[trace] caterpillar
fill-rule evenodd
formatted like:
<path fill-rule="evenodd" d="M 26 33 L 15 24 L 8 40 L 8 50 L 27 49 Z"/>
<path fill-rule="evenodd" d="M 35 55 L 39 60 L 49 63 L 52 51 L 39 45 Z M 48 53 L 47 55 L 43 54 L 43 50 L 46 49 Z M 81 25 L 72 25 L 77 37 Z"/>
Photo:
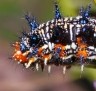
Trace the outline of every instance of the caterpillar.
<path fill-rule="evenodd" d="M 76 62 L 77 64 L 78 62 L 81 66 L 81 72 L 83 71 L 84 65 L 85 64 L 89 61 L 87 60 L 96 60 L 96 19 L 89 17 L 91 7 L 90 3 L 85 10 L 82 6 L 79 12 L 79 15 L 75 17 L 63 17 L 61 14 L 57 3 L 55 3 L 55 16 L 52 20 L 48 21 L 47 22 L 42 24 L 38 24 L 35 18 L 36 17 L 30 17 L 27 13 L 25 16 L 26 21 L 27 19 L 28 24 L 30 27 L 30 31 L 29 33 L 23 32 L 22 33 L 21 39 L 13 44 L 14 50 L 14 52 L 12 58 L 20 63 L 25 64 L 23 65 L 27 68 L 31 67 L 36 68 L 36 69 L 38 72 L 40 65 L 42 70 L 43 70 L 45 66 L 48 66 L 48 73 L 52 72 L 51 71 L 51 65 L 54 65 L 59 66 L 59 65 L 63 66 L 63 74 L 65 74 L 66 68 L 69 65 L 71 65 Z"/>

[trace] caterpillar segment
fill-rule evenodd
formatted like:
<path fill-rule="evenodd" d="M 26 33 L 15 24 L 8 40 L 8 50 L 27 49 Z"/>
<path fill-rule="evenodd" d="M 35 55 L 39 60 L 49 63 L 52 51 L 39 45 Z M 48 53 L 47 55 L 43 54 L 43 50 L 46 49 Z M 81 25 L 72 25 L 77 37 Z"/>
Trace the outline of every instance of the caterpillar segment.
<path fill-rule="evenodd" d="M 20 49 L 20 45 L 19 42 L 16 42 L 16 43 L 12 45 L 15 47 L 15 51 L 13 55 L 13 59 L 17 60 L 19 64 L 20 63 L 24 63 L 27 62 L 27 56 L 29 52 L 30 51 L 27 51 L 23 53 L 22 53 Z"/>
<path fill-rule="evenodd" d="M 43 70 L 45 66 L 48 66 L 48 73 L 52 73 L 51 72 L 52 65 L 61 66 L 59 65 L 63 66 L 63 74 L 65 74 L 66 70 L 68 65 L 72 65 L 74 63 L 79 63 L 81 66 L 81 74 L 85 66 L 84 65 L 88 62 L 90 62 L 87 60 L 96 60 L 96 19 L 93 18 L 89 16 L 90 12 L 91 5 L 88 5 L 86 9 L 82 8 L 81 8 L 78 16 L 74 17 L 63 17 L 61 14 L 58 6 L 56 2 L 55 5 L 55 15 L 53 19 L 46 22 L 47 23 L 38 24 L 35 18 L 36 17 L 32 17 L 29 15 L 25 15 L 25 19 L 26 19 L 28 24 L 30 28 L 30 32 L 29 33 L 23 32 L 20 41 L 13 44 L 14 50 L 13 59 L 18 61 L 19 63 L 23 63 L 27 69 L 28 68 L 33 67 L 35 64 L 35 69 L 38 71 L 41 65 L 41 69 Z"/>

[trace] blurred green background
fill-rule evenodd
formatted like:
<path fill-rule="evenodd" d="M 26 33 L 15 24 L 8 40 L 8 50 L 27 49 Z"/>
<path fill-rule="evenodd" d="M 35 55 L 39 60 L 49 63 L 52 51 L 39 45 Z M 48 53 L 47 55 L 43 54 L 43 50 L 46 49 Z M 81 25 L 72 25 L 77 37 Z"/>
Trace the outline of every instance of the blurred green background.
<path fill-rule="evenodd" d="M 31 14 L 36 16 L 39 23 L 46 22 L 48 20 L 52 20 L 50 19 L 54 18 L 54 1 L 57 1 L 55 0 L 0 0 L 0 39 L 4 39 L 6 41 L 12 41 L 16 39 L 17 39 L 18 34 L 21 30 L 22 32 L 22 27 L 28 29 L 26 22 L 24 19 L 24 14 L 26 14 L 26 12 L 32 13 Z M 96 6 L 96 4 L 95 6 L 92 0 L 57 0 L 58 4 L 59 4 L 60 10 L 63 16 L 74 16 L 78 15 L 78 11 L 81 6 L 82 6 L 86 7 L 89 3 L 92 3 L 92 11 L 90 12 L 94 12 L 93 15 L 96 11 L 95 12 Z"/>
<path fill-rule="evenodd" d="M 39 23 L 48 22 L 46 21 L 50 20 L 54 18 L 54 1 L 57 1 L 55 0 L 0 0 L 0 66 L 0 77 L 3 73 L 1 72 L 5 72 L 6 74 L 6 78 L 8 74 L 10 76 L 8 72 L 6 73 L 9 69 L 13 69 L 12 63 L 11 65 L 8 63 L 10 63 L 8 57 L 10 57 L 12 53 L 12 46 L 11 48 L 10 43 L 12 43 L 16 41 L 21 34 L 24 28 L 27 31 L 29 31 L 29 27 L 28 27 L 26 22 L 24 18 L 24 15 L 28 12 L 35 16 L 36 16 L 37 19 Z M 59 5 L 62 16 L 74 16 L 78 15 L 80 7 L 82 6 L 86 7 L 89 3 L 92 3 L 91 15 L 92 17 L 96 17 L 96 4 L 94 4 L 93 0 L 57 0 L 58 4 Z M 83 75 L 85 75 L 88 79 L 92 80 L 96 80 L 96 67 L 92 68 L 88 68 L 90 67 L 86 68 L 85 69 Z M 77 67 L 72 67 L 72 69 L 70 71 L 70 75 L 75 79 L 80 77 L 80 67 L 76 66 Z M 14 70 L 9 73 L 12 75 Z M 4 70 L 5 68 L 6 66 L 6 71 Z M 15 72 L 14 75 L 16 75 Z M 12 67 L 9 67 L 10 66 L 12 66 Z M 22 76 L 21 77 L 22 79 Z"/>

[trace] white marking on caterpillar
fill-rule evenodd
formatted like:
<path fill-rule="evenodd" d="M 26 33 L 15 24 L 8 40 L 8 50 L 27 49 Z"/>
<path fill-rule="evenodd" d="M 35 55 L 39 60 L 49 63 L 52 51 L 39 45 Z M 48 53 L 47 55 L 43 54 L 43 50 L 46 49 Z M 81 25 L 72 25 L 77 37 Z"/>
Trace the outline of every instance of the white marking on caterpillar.
<path fill-rule="evenodd" d="M 92 50 L 94 50 L 94 46 L 89 46 L 88 48 Z"/>
<path fill-rule="evenodd" d="M 73 42 L 72 41 L 71 47 L 74 49 L 78 48 L 77 47 L 77 45 Z"/>
<path fill-rule="evenodd" d="M 96 59 L 96 55 L 92 56 L 87 57 L 87 58 L 92 60 L 95 59 Z"/>
<path fill-rule="evenodd" d="M 50 42 L 48 42 L 48 45 L 51 52 L 52 50 L 52 43 Z"/>
<path fill-rule="evenodd" d="M 66 45 L 65 48 L 66 50 L 71 48 L 71 46 L 70 45 Z"/>
<path fill-rule="evenodd" d="M 70 24 L 70 40 L 73 41 L 73 34 L 72 30 L 74 25 L 72 24 Z"/>

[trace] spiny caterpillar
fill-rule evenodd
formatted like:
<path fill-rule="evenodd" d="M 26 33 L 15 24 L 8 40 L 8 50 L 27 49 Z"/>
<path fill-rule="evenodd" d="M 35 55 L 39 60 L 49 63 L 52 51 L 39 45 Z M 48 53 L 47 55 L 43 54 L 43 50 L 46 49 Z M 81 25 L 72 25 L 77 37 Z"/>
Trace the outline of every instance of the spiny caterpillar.
<path fill-rule="evenodd" d="M 13 58 L 15 60 L 19 62 L 20 63 L 25 64 L 23 65 L 27 68 L 31 67 L 35 68 L 36 66 L 36 70 L 39 70 L 40 65 L 42 70 L 44 69 L 44 66 L 48 65 L 48 73 L 52 72 L 51 71 L 51 65 L 54 65 L 59 66 L 59 65 L 63 66 L 63 74 L 65 74 L 67 64 L 68 65 L 70 65 L 75 62 L 80 64 L 81 66 L 81 73 L 83 70 L 84 64 L 88 62 L 88 60 L 95 60 L 96 58 L 96 19 L 89 17 L 89 13 L 91 6 L 92 5 L 88 5 L 86 9 L 83 8 L 83 6 L 80 10 L 80 14 L 78 16 L 74 17 L 62 17 L 58 7 L 57 3 L 55 3 L 55 18 L 50 21 L 46 22 L 47 23 L 39 24 L 37 23 L 35 18 L 28 15 L 25 15 L 25 19 L 27 20 L 28 24 L 30 27 L 30 31 L 29 33 L 23 32 L 20 41 L 14 43 L 13 45 L 15 49 L 14 51 Z"/>

